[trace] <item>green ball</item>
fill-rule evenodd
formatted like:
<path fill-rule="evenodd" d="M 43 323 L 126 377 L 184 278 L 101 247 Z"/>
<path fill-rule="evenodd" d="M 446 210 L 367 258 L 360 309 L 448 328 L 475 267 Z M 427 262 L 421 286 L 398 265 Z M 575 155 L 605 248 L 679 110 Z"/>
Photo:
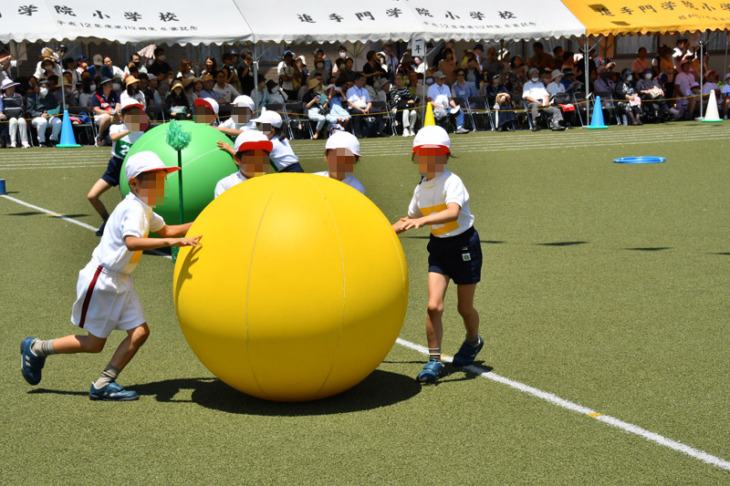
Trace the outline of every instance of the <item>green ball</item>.
<path fill-rule="evenodd" d="M 155 207 L 155 212 L 161 215 L 167 224 L 178 224 L 195 220 L 199 213 L 213 200 L 215 186 L 219 180 L 233 173 L 238 169 L 229 153 L 218 148 L 217 142 L 222 141 L 233 147 L 231 140 L 223 133 L 209 125 L 190 121 L 177 122 L 191 135 L 189 145 L 181 151 L 182 170 L 169 175 L 166 182 L 164 203 Z M 126 160 L 133 154 L 144 151 L 151 151 L 157 154 L 166 165 L 171 167 L 178 166 L 178 152 L 166 143 L 166 134 L 170 124 L 166 123 L 149 130 L 131 147 L 126 156 L 121 171 L 120 190 L 124 198 L 130 191 L 128 181 L 124 179 Z M 182 174 L 183 188 L 183 221 L 180 220 L 180 197 L 179 188 L 180 174 Z"/>

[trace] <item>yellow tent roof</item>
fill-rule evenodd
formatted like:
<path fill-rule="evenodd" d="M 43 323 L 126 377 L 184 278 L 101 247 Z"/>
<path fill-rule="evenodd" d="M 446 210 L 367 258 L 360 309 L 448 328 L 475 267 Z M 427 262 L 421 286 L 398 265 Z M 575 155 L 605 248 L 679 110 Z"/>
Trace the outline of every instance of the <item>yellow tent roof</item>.
<path fill-rule="evenodd" d="M 730 2 L 726 0 L 599 0 L 561 0 L 586 27 L 588 35 L 635 34 L 715 30 L 726 30 L 730 25 Z"/>

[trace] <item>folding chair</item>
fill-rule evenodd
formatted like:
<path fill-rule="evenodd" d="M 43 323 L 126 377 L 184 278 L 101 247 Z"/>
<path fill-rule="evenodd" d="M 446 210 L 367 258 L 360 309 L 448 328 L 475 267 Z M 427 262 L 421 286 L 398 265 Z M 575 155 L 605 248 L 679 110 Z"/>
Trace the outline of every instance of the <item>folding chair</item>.
<path fill-rule="evenodd" d="M 85 123 L 72 123 L 75 134 L 79 135 L 79 144 L 81 139 L 80 135 L 84 135 L 87 145 L 94 145 L 96 136 L 96 128 L 93 117 L 93 112 L 88 107 L 80 106 L 69 106 L 67 109 L 70 116 L 75 116 L 78 118 L 84 116 L 90 120 Z"/>
<path fill-rule="evenodd" d="M 384 118 L 389 127 L 393 136 L 398 135 L 396 130 L 392 112 L 386 101 L 372 101 L 371 109 L 370 112 L 374 114 L 378 114 Z"/>
<path fill-rule="evenodd" d="M 313 131 L 309 122 L 308 116 L 304 111 L 304 106 L 302 102 L 289 102 L 291 103 L 286 103 L 284 107 L 285 111 L 283 116 L 288 123 L 291 137 L 294 138 L 294 131 L 303 139 L 311 139 L 313 135 Z"/>
<path fill-rule="evenodd" d="M 473 96 L 468 98 L 470 109 L 472 113 L 472 117 L 475 122 L 475 127 L 478 129 L 487 130 L 488 128 L 494 131 L 496 130 L 495 123 L 493 116 L 492 111 L 488 105 L 488 99 L 484 96 Z M 488 121 L 488 125 L 484 123 L 485 116 Z"/>
<path fill-rule="evenodd" d="M 465 118 L 469 120 L 471 124 L 472 131 L 476 131 L 476 123 L 468 99 L 461 97 L 453 98 L 454 102 L 464 110 Z"/>

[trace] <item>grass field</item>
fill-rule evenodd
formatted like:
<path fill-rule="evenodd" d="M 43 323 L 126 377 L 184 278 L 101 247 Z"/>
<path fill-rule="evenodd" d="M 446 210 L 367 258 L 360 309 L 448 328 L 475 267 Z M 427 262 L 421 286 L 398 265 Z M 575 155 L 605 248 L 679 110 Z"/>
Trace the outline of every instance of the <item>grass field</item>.
<path fill-rule="evenodd" d="M 399 340 L 381 366 L 362 383 L 344 394 L 318 402 L 295 404 L 270 403 L 247 397 L 219 382 L 195 359 L 177 325 L 171 295 L 173 266 L 165 257 L 146 255 L 134 274 L 153 335 L 118 380 L 141 394 L 140 401 L 127 403 L 91 403 L 86 394 L 122 336 L 113 336 L 103 354 L 49 357 L 40 386 L 28 386 L 20 375 L 18 346 L 23 336 L 58 337 L 75 331 L 69 320 L 77 276 L 98 241 L 93 232 L 99 222 L 84 195 L 106 167 L 107 148 L 0 150 L 0 178 L 6 179 L 8 197 L 0 197 L 0 293 L 2 304 L 0 335 L 0 484 L 415 484 L 730 484 L 730 333 L 728 329 L 730 271 L 727 189 L 730 185 L 730 125 L 693 122 L 595 131 L 480 133 L 452 137 L 452 170 L 464 179 L 483 244 L 485 264 L 476 299 L 486 344 L 475 367 L 451 373 L 434 386 L 421 386 L 413 380 L 425 361 L 426 229 L 404 233 L 400 238 L 408 261 L 411 287 L 408 313 Z M 404 215 L 419 175 L 409 156 L 412 139 L 397 138 L 362 141 L 363 157 L 355 172 L 373 200 L 392 221 Z M 446 299 L 444 352 L 454 354 L 464 336 L 451 288 Z M 293 145 L 306 171 L 323 170 L 323 141 L 296 141 Z M 634 166 L 612 163 L 614 157 L 657 154 L 668 158 L 665 164 Z M 111 207 L 120 197 L 111 191 L 104 196 Z"/>

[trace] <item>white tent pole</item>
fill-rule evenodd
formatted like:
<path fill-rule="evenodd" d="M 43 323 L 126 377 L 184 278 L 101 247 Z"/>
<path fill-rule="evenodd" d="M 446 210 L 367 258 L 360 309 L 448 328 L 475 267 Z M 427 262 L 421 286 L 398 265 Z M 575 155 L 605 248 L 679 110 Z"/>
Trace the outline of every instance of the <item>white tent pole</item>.
<path fill-rule="evenodd" d="M 259 56 L 260 56 L 258 43 L 254 42 L 253 47 L 252 60 L 253 58 L 253 66 L 254 88 L 253 97 L 256 108 L 259 103 L 259 98 L 260 96 L 258 90 L 258 76 Z"/>
<path fill-rule="evenodd" d="M 589 72 L 589 53 L 588 44 L 589 42 L 587 32 L 584 38 L 583 48 L 584 54 L 584 67 L 585 89 L 586 116 L 586 126 L 590 126 L 590 119 L 591 115 L 589 107 L 589 83 L 590 79 Z"/>
<path fill-rule="evenodd" d="M 703 118 L 703 97 L 704 73 L 704 42 L 702 39 L 702 33 L 700 33 L 700 38 L 699 42 L 700 48 L 700 78 L 699 82 L 700 86 L 700 94 L 699 98 L 700 102 L 700 118 Z"/>

